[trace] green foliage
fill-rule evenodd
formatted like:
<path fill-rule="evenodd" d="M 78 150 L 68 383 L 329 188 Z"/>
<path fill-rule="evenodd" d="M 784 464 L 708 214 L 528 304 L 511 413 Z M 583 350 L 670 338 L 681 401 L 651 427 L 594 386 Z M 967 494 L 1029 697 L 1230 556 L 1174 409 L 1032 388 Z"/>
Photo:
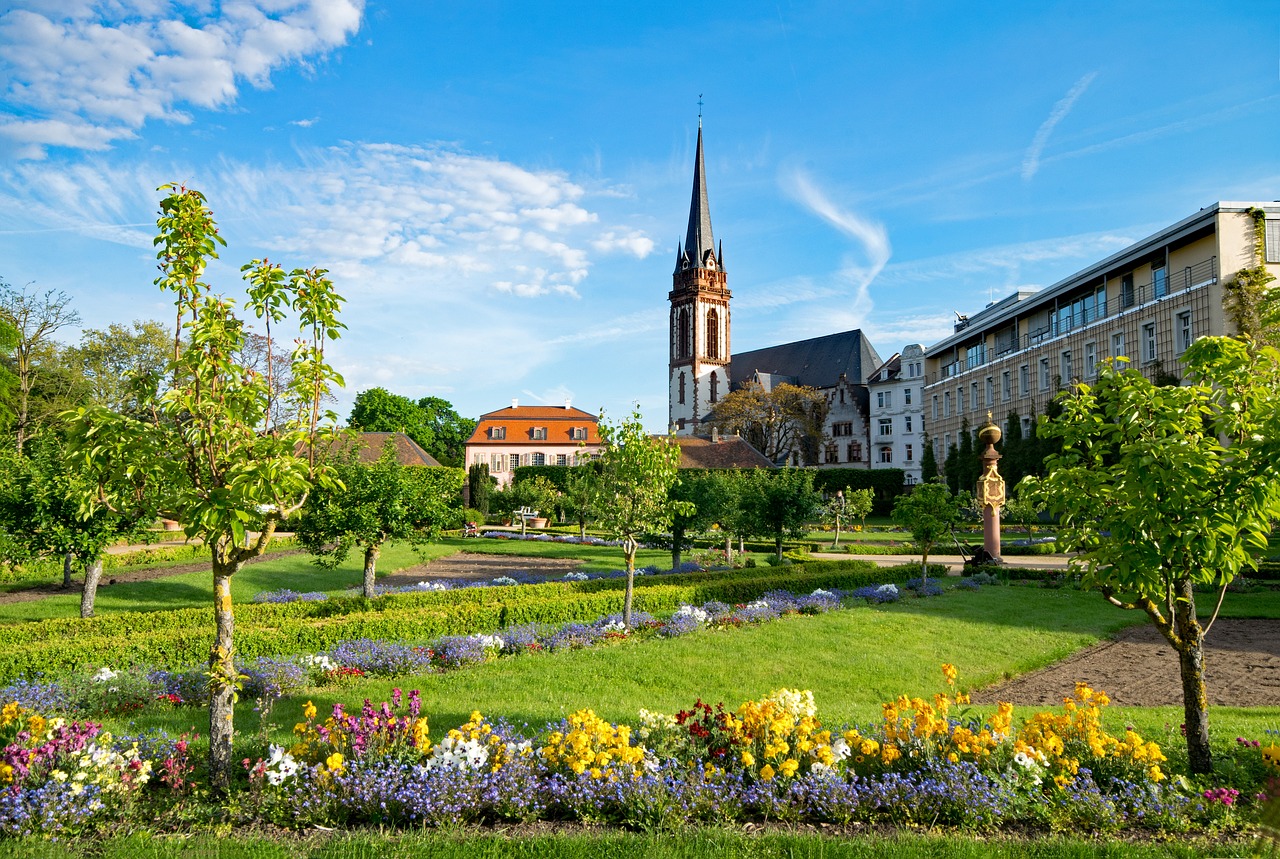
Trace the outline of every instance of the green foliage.
<path fill-rule="evenodd" d="M 602 499 L 602 482 L 597 464 L 595 462 L 574 467 L 570 473 L 562 491 L 561 503 L 566 514 L 579 524 L 579 536 L 585 536 L 587 525 L 599 518 Z"/>
<path fill-rule="evenodd" d="M 383 544 L 390 540 L 405 540 L 416 547 L 437 537 L 442 528 L 453 526 L 460 518 L 461 470 L 398 464 L 394 442 L 389 440 L 379 459 L 369 466 L 360 462 L 354 445 L 349 445 L 333 464 L 338 482 L 330 487 L 316 489 L 309 495 L 294 532 L 301 544 L 316 557 L 316 562 L 332 569 L 343 562 L 352 548 L 360 548 L 365 554 L 364 596 L 372 598 L 376 560 Z"/>
<path fill-rule="evenodd" d="M 599 430 L 602 446 L 600 459 L 601 487 L 600 525 L 610 536 L 623 542 L 627 584 L 624 605 L 624 622 L 629 628 L 631 620 L 635 556 L 642 534 L 669 532 L 675 515 L 689 512 L 691 504 L 670 498 L 670 489 L 678 480 L 679 446 L 673 437 L 653 437 L 645 431 L 640 413 L 637 408 L 628 418 L 615 425 L 606 423 L 601 415 Z"/>
<path fill-rule="evenodd" d="M 112 323 L 106 330 L 88 329 L 82 332 L 79 344 L 67 350 L 67 363 L 75 369 L 83 381 L 87 400 L 117 412 L 141 417 L 144 406 L 155 399 L 162 383 L 168 360 L 172 354 L 172 344 L 165 326 L 152 320 L 135 320 L 130 326 Z"/>
<path fill-rule="evenodd" d="M 745 477 L 739 503 L 745 534 L 772 537 L 775 544 L 775 557 L 781 560 L 783 540 L 788 537 L 796 538 L 806 536 L 808 524 L 818 517 L 821 509 L 821 496 L 813 490 L 814 472 L 810 470 L 789 468 L 773 472 L 757 469 Z"/>
<path fill-rule="evenodd" d="M 821 494 L 832 495 L 839 490 L 853 490 L 872 489 L 874 493 L 873 514 L 879 516 L 887 516 L 892 509 L 895 498 L 902 494 L 904 487 L 904 471 L 895 468 L 881 469 L 826 468 L 815 471 L 813 488 Z"/>
<path fill-rule="evenodd" d="M 242 605 L 237 613 L 239 658 L 317 652 L 346 639 L 362 637 L 423 641 L 439 635 L 490 632 L 518 623 L 587 621 L 624 609 L 626 583 L 618 580 L 595 580 L 385 596 L 370 600 L 351 596 L 315 602 Z M 64 619 L 40 621 L 6 629 L 7 647 L 0 654 L 0 682 L 41 672 L 54 674 L 72 670 L 90 661 L 116 665 L 146 665 L 175 668 L 194 664 L 207 654 L 207 610 L 193 608 L 166 612 L 117 613 L 88 619 Z M 729 603 L 749 602 L 775 589 L 852 588 L 889 581 L 903 581 L 919 572 L 916 565 L 884 569 L 862 561 L 815 561 L 778 570 L 741 571 L 729 576 L 711 572 L 639 578 L 635 585 L 635 606 L 649 612 L 669 612 L 684 604 L 719 600 Z"/>
<path fill-rule="evenodd" d="M 922 482 L 930 482 L 941 476 L 934 447 L 935 442 L 928 433 L 924 433 L 922 441 L 922 455 L 921 460 Z"/>
<path fill-rule="evenodd" d="M 579 467 L 575 465 L 544 465 L 540 466 L 519 466 L 513 470 L 513 482 L 517 484 L 530 480 L 541 478 L 552 485 L 559 492 L 565 492 L 568 488 L 571 477 Z"/>
<path fill-rule="evenodd" d="M 448 466 L 462 466 L 465 456 L 465 443 L 474 430 L 476 422 L 459 416 L 449 402 L 437 397 L 424 397 L 415 402 L 407 397 L 391 393 L 380 387 L 364 390 L 357 394 L 348 421 L 350 427 L 371 432 L 404 432 L 440 462 Z"/>
<path fill-rule="evenodd" d="M 516 511 L 523 507 L 538 511 L 541 517 L 551 518 L 559 498 L 559 492 L 554 484 L 541 475 L 537 475 L 529 479 L 500 488 L 491 494 L 490 499 L 491 511 L 506 516 L 514 515 Z"/>
<path fill-rule="evenodd" d="M 1270 348 L 1253 353 L 1247 344 L 1231 338 L 1207 337 L 1197 341 L 1183 354 L 1190 383 L 1179 387 L 1159 387 L 1136 371 L 1104 362 L 1095 386 L 1080 385 L 1061 401 L 1061 416 L 1041 421 L 1041 433 L 1060 442 L 1062 451 L 1049 458 L 1049 476 L 1030 485 L 1034 497 L 1060 518 L 1063 549 L 1080 553 L 1072 562 L 1086 587 L 1095 587 L 1118 605 L 1143 611 L 1179 654 L 1191 771 L 1211 771 L 1201 649 L 1203 633 L 1195 617 L 1193 586 L 1224 587 L 1266 549 L 1272 526 L 1280 514 L 1280 352 Z"/>
<path fill-rule="evenodd" d="M 772 462 L 781 462 L 798 453 L 802 464 L 816 464 L 829 407 L 825 396 L 813 388 L 783 383 L 766 392 L 760 384 L 749 383 L 720 398 L 712 409 L 711 420 L 721 433 L 740 435 Z"/>
<path fill-rule="evenodd" d="M 669 497 L 674 501 L 684 503 L 672 519 L 672 568 L 678 567 L 684 550 L 692 547 L 693 536 L 710 529 L 713 524 L 733 521 L 738 512 L 740 482 L 732 472 L 686 469 L 681 471 L 679 481 L 672 486 Z"/>
<path fill-rule="evenodd" d="M 480 512 L 482 516 L 478 521 L 483 522 L 483 516 L 489 515 L 491 494 L 496 480 L 490 475 L 488 463 L 474 463 L 468 470 L 468 490 L 469 502 L 472 507 Z"/>
<path fill-rule="evenodd" d="M 951 493 L 947 486 L 938 482 L 918 484 L 912 492 L 899 498 L 894 506 L 893 519 L 896 524 L 910 531 L 915 544 L 922 555 L 921 569 L 927 569 L 927 559 L 936 544 L 948 538 L 952 529 L 960 522 L 962 499 Z"/>

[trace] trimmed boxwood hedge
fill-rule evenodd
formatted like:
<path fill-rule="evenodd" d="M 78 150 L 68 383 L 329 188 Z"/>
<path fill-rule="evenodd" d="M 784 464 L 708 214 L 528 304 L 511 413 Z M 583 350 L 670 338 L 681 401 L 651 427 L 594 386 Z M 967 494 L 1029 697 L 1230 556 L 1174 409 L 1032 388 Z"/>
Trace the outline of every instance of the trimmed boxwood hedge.
<path fill-rule="evenodd" d="M 623 581 L 593 580 L 383 596 L 370 601 L 357 597 L 279 604 L 246 604 L 236 607 L 236 652 L 240 658 L 320 652 L 343 640 L 364 637 L 424 641 L 443 635 L 495 631 L 511 624 L 585 622 L 622 610 Z M 212 624 L 206 607 L 160 612 L 126 612 L 85 619 L 68 617 L 4 628 L 6 645 L 0 655 L 0 682 L 43 673 L 54 675 L 85 667 L 129 664 L 176 668 L 205 662 L 212 637 Z M 733 604 L 748 602 L 776 588 L 805 593 L 817 588 L 853 588 L 890 581 L 904 581 L 919 574 L 918 564 L 884 569 L 862 561 L 816 561 L 784 567 L 726 572 L 708 572 L 637 578 L 635 608 L 654 613 L 671 611 L 683 603 L 700 604 L 713 599 Z"/>

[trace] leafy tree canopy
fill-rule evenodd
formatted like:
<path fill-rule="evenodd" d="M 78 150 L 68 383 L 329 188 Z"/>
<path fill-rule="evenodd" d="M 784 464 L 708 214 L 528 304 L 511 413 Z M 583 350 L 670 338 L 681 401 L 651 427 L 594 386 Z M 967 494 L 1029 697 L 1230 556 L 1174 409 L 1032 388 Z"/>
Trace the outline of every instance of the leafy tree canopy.
<path fill-rule="evenodd" d="M 373 432 L 404 432 L 444 465 L 461 466 L 465 457 L 465 443 L 475 429 L 476 421 L 461 417 L 448 401 L 435 397 L 424 397 L 415 402 L 406 396 L 394 394 L 381 387 L 361 391 L 356 397 L 349 419 L 350 427 Z"/>
<path fill-rule="evenodd" d="M 899 497 L 895 503 L 892 516 L 894 523 L 910 531 L 914 542 L 922 555 L 922 578 L 927 578 L 927 558 L 938 542 L 947 538 L 955 525 L 959 523 L 966 497 L 953 495 L 946 484 L 939 482 L 930 482 L 917 485 L 910 493 Z"/>
<path fill-rule="evenodd" d="M 1029 482 L 1030 496 L 1058 515 L 1064 549 L 1080 553 L 1071 561 L 1086 586 L 1096 587 L 1112 603 L 1144 612 L 1178 654 L 1183 687 L 1185 724 L 1191 770 L 1200 773 L 1211 771 L 1202 647 L 1204 632 L 1196 616 L 1194 587 L 1200 584 L 1223 589 L 1241 570 L 1254 565 L 1280 515 L 1280 352 L 1268 347 L 1254 353 L 1249 344 L 1232 338 L 1208 337 L 1196 341 L 1182 356 L 1189 383 L 1172 387 L 1158 386 L 1124 363 L 1104 362 L 1095 386 L 1078 385 L 1062 399 L 1058 417 L 1040 419 L 1040 435 L 1058 440 L 1061 451 L 1049 457 L 1047 478 Z"/>
<path fill-rule="evenodd" d="M 749 383 L 723 396 L 712 409 L 711 420 L 721 433 L 738 433 L 773 462 L 783 462 L 794 452 L 800 454 L 801 464 L 816 464 L 824 437 L 824 426 L 829 410 L 826 397 L 815 389 L 784 383 L 766 391 L 757 383 Z"/>

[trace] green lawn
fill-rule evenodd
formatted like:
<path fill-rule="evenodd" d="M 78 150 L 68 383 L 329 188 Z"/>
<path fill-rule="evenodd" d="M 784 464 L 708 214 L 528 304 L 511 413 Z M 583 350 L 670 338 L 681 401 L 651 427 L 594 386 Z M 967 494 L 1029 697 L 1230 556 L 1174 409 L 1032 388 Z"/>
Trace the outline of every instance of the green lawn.
<path fill-rule="evenodd" d="M 1027 856 L 1048 859 L 1196 859 L 1203 857 L 1262 855 L 1245 843 L 1222 844 L 1206 838 L 1178 843 L 1131 843 L 1055 837 L 1026 842 L 1013 838 L 977 838 L 906 832 L 894 834 L 817 834 L 777 830 L 754 834 L 724 828 L 672 833 L 643 833 L 571 827 L 566 832 L 524 835 L 492 830 L 445 832 L 381 832 L 281 834 L 273 839 L 262 835 L 202 835 L 177 837 L 125 836 L 68 845 L 33 841 L 0 843 L 0 857 L 39 859 L 297 859 L 513 859 L 715 859 L 722 857 L 750 857 L 757 859 L 1012 859 Z"/>

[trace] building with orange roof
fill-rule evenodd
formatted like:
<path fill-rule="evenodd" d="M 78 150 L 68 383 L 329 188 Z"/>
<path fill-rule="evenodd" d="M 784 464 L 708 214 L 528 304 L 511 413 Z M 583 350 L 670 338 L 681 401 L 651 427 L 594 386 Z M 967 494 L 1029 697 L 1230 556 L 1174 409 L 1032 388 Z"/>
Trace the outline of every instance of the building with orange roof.
<path fill-rule="evenodd" d="M 512 406 L 481 415 L 474 432 L 466 443 L 466 467 L 484 463 L 500 486 L 511 484 L 515 467 L 537 465 L 571 465 L 597 454 L 601 448 L 597 416 L 573 407 L 567 402 L 562 406 L 520 406 L 517 400 L 512 400 Z"/>

